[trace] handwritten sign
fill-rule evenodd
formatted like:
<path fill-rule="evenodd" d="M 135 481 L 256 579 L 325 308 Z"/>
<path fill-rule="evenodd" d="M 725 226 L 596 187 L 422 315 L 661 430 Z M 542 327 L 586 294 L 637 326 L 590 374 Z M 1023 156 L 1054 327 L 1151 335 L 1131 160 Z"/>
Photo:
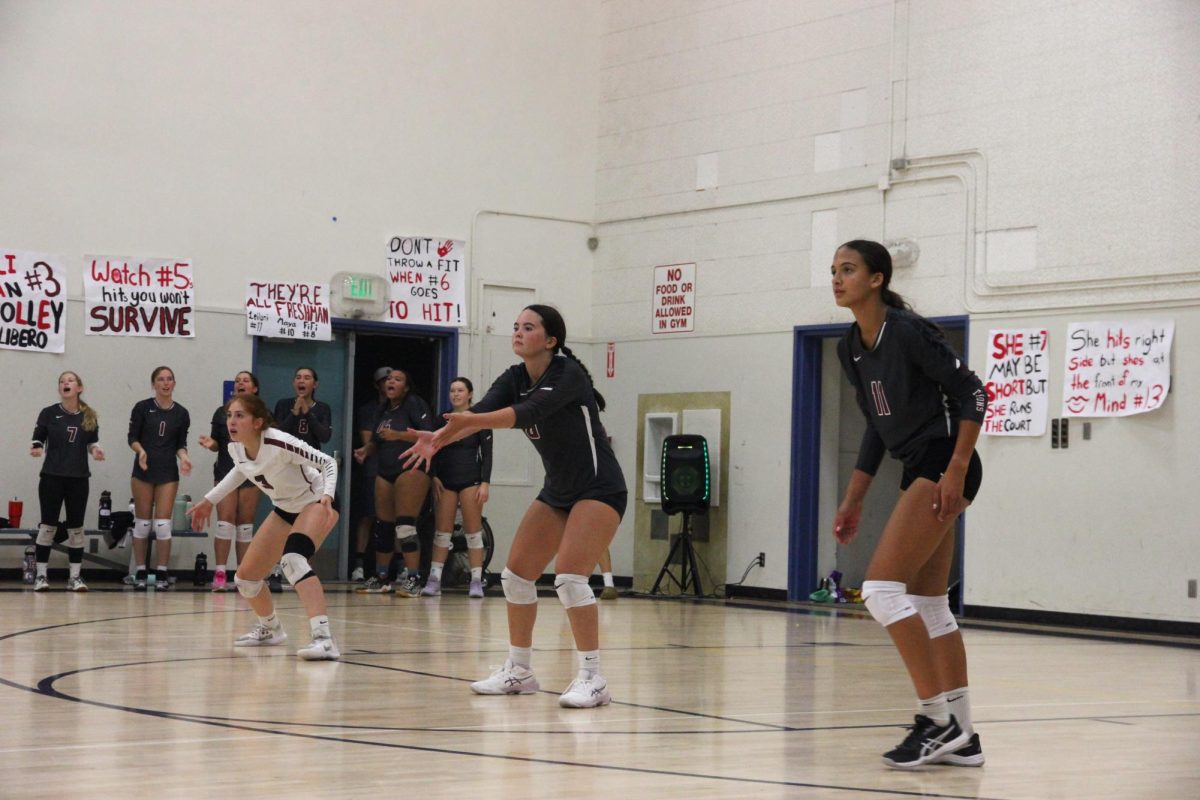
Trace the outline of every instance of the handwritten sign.
<path fill-rule="evenodd" d="M 0 249 L 0 347 L 23 351 L 61 353 L 65 352 L 65 292 L 66 270 L 60 257 L 56 256 Z"/>
<path fill-rule="evenodd" d="M 263 281 L 247 281 L 245 306 L 248 334 L 268 337 L 320 341 L 332 340 L 328 284 L 267 282 Z"/>
<path fill-rule="evenodd" d="M 1005 329 L 990 331 L 985 384 L 989 404 L 983 426 L 984 434 L 1004 436 L 1039 436 L 1044 434 L 1048 415 L 1048 384 L 1049 368 L 1047 331 L 1043 329 Z"/>
<path fill-rule="evenodd" d="M 687 263 L 655 267 L 654 279 L 652 333 L 657 334 L 687 332 L 694 330 L 695 263 Z"/>
<path fill-rule="evenodd" d="M 466 324 L 466 281 L 465 240 L 456 240 L 397 236 L 388 240 L 387 273 L 390 288 L 387 321 L 443 327 L 457 327 Z"/>
<path fill-rule="evenodd" d="M 178 337 L 194 338 L 194 290 L 192 265 L 187 259 L 141 259 L 119 256 L 85 256 L 84 286 L 86 334 L 93 335 L 134 336 L 167 338 Z"/>
<path fill-rule="evenodd" d="M 1155 410 L 1165 402 L 1170 385 L 1170 354 L 1174 330 L 1174 321 L 1139 321 L 1135 322 L 1092 322 L 1072 323 L 1067 329 L 1063 407 L 1063 417 L 1099 417 L 1126 416 Z"/>

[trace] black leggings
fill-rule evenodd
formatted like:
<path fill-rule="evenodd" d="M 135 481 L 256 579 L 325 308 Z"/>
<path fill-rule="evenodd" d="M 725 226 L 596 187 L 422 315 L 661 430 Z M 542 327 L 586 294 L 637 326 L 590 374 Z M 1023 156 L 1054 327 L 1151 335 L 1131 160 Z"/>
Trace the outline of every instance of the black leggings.
<path fill-rule="evenodd" d="M 84 524 L 85 510 L 89 493 L 89 479 L 85 477 L 69 477 L 42 475 L 39 484 L 39 496 L 41 511 L 41 524 L 56 526 L 60 520 L 60 511 L 65 501 L 66 511 L 66 528 L 82 528 Z"/>

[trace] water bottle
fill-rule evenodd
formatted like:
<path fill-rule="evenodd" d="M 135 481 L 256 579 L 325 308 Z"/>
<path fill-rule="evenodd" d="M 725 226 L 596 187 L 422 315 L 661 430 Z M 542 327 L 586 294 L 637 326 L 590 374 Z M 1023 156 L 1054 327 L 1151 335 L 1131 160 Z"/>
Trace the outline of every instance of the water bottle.
<path fill-rule="evenodd" d="M 112 506 L 111 493 L 106 490 L 101 493 L 99 503 L 99 509 L 98 530 L 112 530 Z"/>
<path fill-rule="evenodd" d="M 208 584 L 208 572 L 207 555 L 202 552 L 196 555 L 194 570 L 194 585 L 198 587 Z"/>
<path fill-rule="evenodd" d="M 156 588 L 156 571 L 150 569 L 147 574 L 146 582 L 148 590 L 152 590 Z"/>
<path fill-rule="evenodd" d="M 27 584 L 33 584 L 36 572 L 36 551 L 34 546 L 31 545 L 26 547 L 24 555 L 23 566 L 23 582 Z"/>
<path fill-rule="evenodd" d="M 185 494 L 177 497 L 174 505 L 172 519 L 172 527 L 174 531 L 185 531 L 190 529 L 190 524 L 188 518 L 188 514 L 191 504 L 191 499 L 190 495 Z"/>

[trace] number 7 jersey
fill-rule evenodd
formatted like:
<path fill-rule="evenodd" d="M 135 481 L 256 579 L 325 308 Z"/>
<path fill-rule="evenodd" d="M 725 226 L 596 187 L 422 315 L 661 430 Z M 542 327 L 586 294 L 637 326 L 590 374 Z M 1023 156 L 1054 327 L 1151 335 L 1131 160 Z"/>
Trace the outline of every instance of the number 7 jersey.
<path fill-rule="evenodd" d="M 328 455 L 309 446 L 299 439 L 276 428 L 263 429 L 261 443 L 256 459 L 251 459 L 247 456 L 244 445 L 238 442 L 231 442 L 227 448 L 234 462 L 233 469 L 204 497 L 215 505 L 248 478 L 268 496 L 276 507 L 290 513 L 298 513 L 325 495 L 335 496 L 338 474 L 337 462 Z"/>

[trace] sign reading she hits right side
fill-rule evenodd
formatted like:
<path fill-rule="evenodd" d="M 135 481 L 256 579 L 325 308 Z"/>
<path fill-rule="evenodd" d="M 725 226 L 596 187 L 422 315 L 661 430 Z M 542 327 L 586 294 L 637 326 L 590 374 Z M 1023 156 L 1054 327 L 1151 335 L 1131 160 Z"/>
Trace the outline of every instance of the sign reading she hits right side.
<path fill-rule="evenodd" d="M 688 332 L 694 330 L 695 263 L 655 266 L 654 279 L 654 290 L 652 304 L 652 334 L 684 332 Z"/>
<path fill-rule="evenodd" d="M 1102 417 L 1125 416 L 1156 410 L 1165 402 L 1170 386 L 1170 357 L 1175 321 L 1150 320 L 1129 322 L 1083 322 L 1069 324 L 1066 337 L 1063 417 Z"/>

